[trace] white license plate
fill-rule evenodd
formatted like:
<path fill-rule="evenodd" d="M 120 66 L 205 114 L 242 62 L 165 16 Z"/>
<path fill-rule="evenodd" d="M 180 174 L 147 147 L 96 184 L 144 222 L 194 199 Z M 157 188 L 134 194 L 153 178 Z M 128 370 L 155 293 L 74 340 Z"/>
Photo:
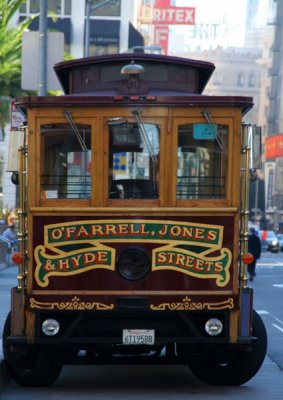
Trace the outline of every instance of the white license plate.
<path fill-rule="evenodd" d="M 133 329 L 127 330 L 129 329 L 124 329 L 123 331 L 123 335 L 122 339 L 124 345 L 154 345 L 155 339 L 155 331 L 153 330 L 139 329 Z"/>

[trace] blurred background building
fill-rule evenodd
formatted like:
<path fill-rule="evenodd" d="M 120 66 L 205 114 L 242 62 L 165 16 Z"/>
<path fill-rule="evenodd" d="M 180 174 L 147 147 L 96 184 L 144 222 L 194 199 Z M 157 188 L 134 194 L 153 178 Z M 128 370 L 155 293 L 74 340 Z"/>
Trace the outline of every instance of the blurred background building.
<path fill-rule="evenodd" d="M 283 224 L 283 78 L 283 0 L 239 0 L 235 2 L 223 0 L 48 0 L 48 13 L 47 22 L 48 30 L 64 32 L 64 52 L 74 59 L 88 55 L 106 54 L 130 51 L 148 51 L 211 61 L 216 65 L 216 69 L 205 91 L 206 94 L 245 96 L 252 96 L 254 100 L 254 108 L 245 116 L 244 121 L 261 125 L 263 133 L 263 169 L 259 173 L 259 180 L 251 183 L 250 203 L 251 219 L 261 226 L 276 229 Z M 10 188 L 9 180 L 4 173 L 6 160 L 5 142 L 0 143 L 0 185 L 4 204 L 15 205 L 15 190 Z M 14 24 L 26 17 L 40 12 L 40 0 L 27 0 L 15 16 Z M 30 26 L 30 30 L 39 31 L 39 18 L 36 18 Z"/>

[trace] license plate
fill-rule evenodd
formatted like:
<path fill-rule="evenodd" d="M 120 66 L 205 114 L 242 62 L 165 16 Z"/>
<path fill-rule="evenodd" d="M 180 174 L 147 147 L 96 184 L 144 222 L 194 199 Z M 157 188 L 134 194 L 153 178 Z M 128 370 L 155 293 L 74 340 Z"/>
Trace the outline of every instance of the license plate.
<path fill-rule="evenodd" d="M 155 331 L 153 330 L 139 329 L 133 329 L 127 330 L 129 329 L 124 329 L 123 331 L 123 335 L 122 340 L 124 345 L 154 345 L 155 339 Z"/>

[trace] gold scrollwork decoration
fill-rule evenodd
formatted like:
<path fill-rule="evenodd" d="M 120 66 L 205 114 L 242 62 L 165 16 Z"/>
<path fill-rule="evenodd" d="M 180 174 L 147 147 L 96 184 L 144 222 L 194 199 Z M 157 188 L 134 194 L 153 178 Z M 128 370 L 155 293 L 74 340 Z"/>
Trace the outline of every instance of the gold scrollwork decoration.
<path fill-rule="evenodd" d="M 36 300 L 33 298 L 30 299 L 30 307 L 36 309 L 42 309 L 55 310 L 53 309 L 62 310 L 71 310 L 75 311 L 80 310 L 110 310 L 114 309 L 114 304 L 109 305 L 97 302 L 88 302 L 80 301 L 79 297 L 75 296 L 70 300 L 72 301 L 62 302 L 40 302 Z"/>
<path fill-rule="evenodd" d="M 205 303 L 199 302 L 191 302 L 191 299 L 187 296 L 181 301 L 183 302 L 164 303 L 157 305 L 150 304 L 150 308 L 153 310 L 172 310 L 184 311 L 201 310 L 214 310 L 229 309 L 233 309 L 234 307 L 234 303 L 233 298 L 230 298 L 224 301 L 220 302 L 213 303 L 203 302 Z"/>

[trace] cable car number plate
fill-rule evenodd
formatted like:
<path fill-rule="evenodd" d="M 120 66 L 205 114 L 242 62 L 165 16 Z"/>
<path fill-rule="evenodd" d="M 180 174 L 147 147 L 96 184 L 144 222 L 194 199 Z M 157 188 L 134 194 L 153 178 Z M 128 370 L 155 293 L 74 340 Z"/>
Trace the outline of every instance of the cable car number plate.
<path fill-rule="evenodd" d="M 153 330 L 139 329 L 124 329 L 123 332 L 122 340 L 124 345 L 154 345 L 155 341 L 155 331 Z"/>

